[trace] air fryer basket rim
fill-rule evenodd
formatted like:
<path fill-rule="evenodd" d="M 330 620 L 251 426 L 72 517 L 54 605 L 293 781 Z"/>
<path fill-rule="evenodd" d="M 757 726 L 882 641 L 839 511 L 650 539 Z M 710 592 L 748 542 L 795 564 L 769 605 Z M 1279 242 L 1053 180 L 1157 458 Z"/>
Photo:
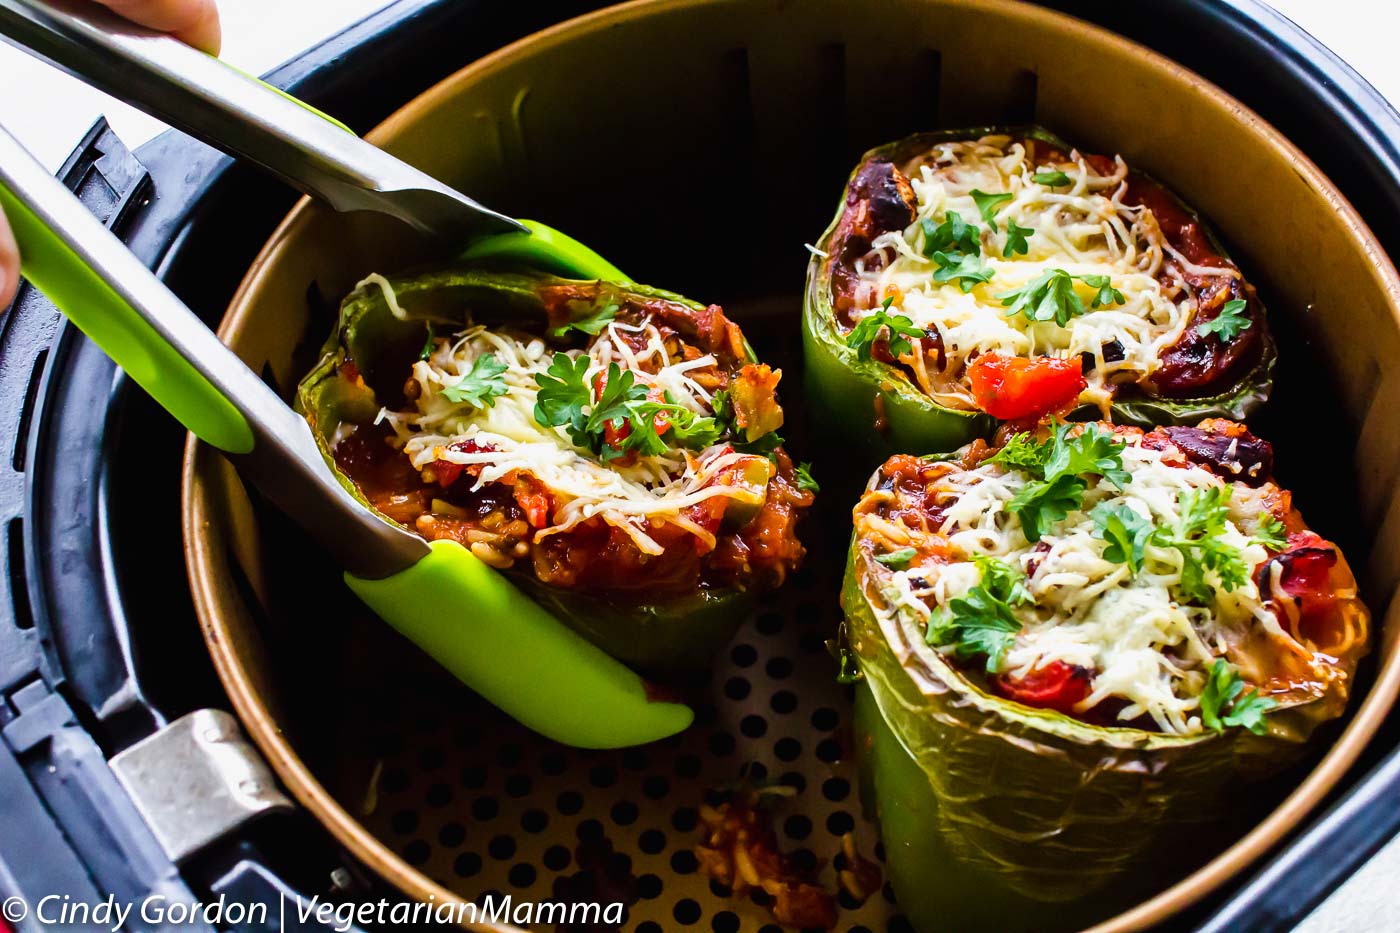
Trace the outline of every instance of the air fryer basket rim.
<path fill-rule="evenodd" d="M 246 727 L 294 795 L 360 859 L 414 898 L 456 903 L 460 898 L 420 873 L 352 817 L 315 777 L 281 733 L 269 709 L 225 644 L 227 632 L 216 610 L 207 567 L 212 561 L 209 547 L 222 547 L 203 533 L 211 520 L 201 496 L 192 493 L 199 481 L 201 458 L 215 456 L 191 438 L 186 450 L 183 491 L 187 563 L 201 624 L 219 673 Z M 1213 860 L 1168 889 L 1094 928 L 1097 933 L 1141 928 L 1163 920 L 1204 897 L 1259 858 L 1314 809 L 1356 759 L 1390 709 L 1400 688 L 1400 660 L 1392 653 L 1334 746 L 1289 796 L 1270 815 Z M 1305 155 L 1251 110 L 1210 83 L 1155 52 L 1101 28 L 1062 13 L 1009 0 L 939 0 L 943 6 L 987 10 L 1045 28 L 1057 28 L 1091 43 L 1110 45 L 1138 57 L 1234 114 L 1236 120 L 1283 152 L 1299 174 L 1327 201 L 1368 257 L 1375 286 L 1389 297 L 1392 315 L 1400 304 L 1400 276 L 1358 213 Z M 546 50 L 576 37 L 616 26 L 660 8 L 693 8 L 721 5 L 727 0 L 634 0 L 552 26 L 469 64 L 403 106 L 366 136 L 380 145 L 393 138 L 439 100 L 513 62 L 518 55 Z M 241 329 L 248 296 L 266 268 L 275 264 L 285 245 L 307 221 L 313 205 L 304 197 L 272 234 L 238 289 L 219 334 L 225 338 Z M 1394 641 L 1395 634 L 1387 631 L 1386 643 Z"/>

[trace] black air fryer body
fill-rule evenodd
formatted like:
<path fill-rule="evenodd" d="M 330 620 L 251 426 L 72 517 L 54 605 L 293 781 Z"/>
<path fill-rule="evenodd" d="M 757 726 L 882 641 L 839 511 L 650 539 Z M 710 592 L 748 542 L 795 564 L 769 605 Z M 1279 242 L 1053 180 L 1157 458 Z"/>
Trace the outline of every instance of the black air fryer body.
<path fill-rule="evenodd" d="M 184 433 L 36 292 L 25 288 L 0 328 L 0 435 L 10 447 L 0 466 L 0 508 L 8 573 L 0 576 L 0 899 L 66 897 L 77 903 L 138 903 L 151 897 L 267 903 L 269 928 L 277 929 L 285 892 L 357 902 L 395 896 L 345 856 L 310 818 L 285 808 L 223 836 L 175 864 L 107 762 L 194 709 L 229 707 L 201 640 L 186 584 L 180 525 L 180 464 Z M 1400 255 L 1400 117 L 1367 83 L 1297 27 L 1256 0 L 1173 0 L 1147 5 L 1098 0 L 1050 0 L 1049 6 L 1113 29 L 1194 69 L 1252 107 L 1304 150 L 1355 204 L 1393 258 Z M 64 165 L 60 177 L 207 321 L 214 326 L 259 248 L 295 199 L 285 186 L 173 131 L 132 153 L 100 122 Z M 503 4 L 473 0 L 402 0 L 271 73 L 267 78 L 364 132 L 429 85 L 494 48 L 597 3 Z M 1293 925 L 1400 827 L 1395 806 L 1372 806 L 1400 785 L 1400 726 L 1379 736 L 1328 812 L 1291 841 L 1257 882 L 1225 892 L 1176 927 L 1280 929 Z M 133 915 L 126 929 L 160 928 Z M 303 928 L 289 908 L 285 928 Z M 19 929 L 40 929 L 30 917 Z"/>

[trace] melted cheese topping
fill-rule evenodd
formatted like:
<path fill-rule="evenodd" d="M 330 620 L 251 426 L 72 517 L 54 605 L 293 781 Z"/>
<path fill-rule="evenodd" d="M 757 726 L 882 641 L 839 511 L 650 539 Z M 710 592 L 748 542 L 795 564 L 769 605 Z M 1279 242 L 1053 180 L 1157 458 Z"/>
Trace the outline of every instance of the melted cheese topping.
<path fill-rule="evenodd" d="M 1147 544 L 1141 569 L 1134 576 L 1127 565 L 1104 558 L 1107 542 L 1096 536 L 1088 512 L 1101 503 L 1123 503 L 1160 527 L 1179 520 L 1178 492 L 1223 485 L 1220 479 L 1201 467 L 1166 464 L 1162 452 L 1131 444 L 1123 450 L 1123 465 L 1131 476 L 1122 491 L 1104 479 L 1090 484 L 1081 507 L 1053 526 L 1037 546 L 1029 542 L 1007 504 L 1030 481 L 1025 474 L 990 465 L 950 472 L 937 481 L 935 497 L 946 509 L 939 531 L 962 554 L 998 558 L 1027 575 L 1026 586 L 1035 602 L 1012 608 L 1023 627 L 1004 657 L 999 672 L 1019 679 L 1056 661 L 1094 671 L 1091 692 L 1075 709 L 1082 713 L 1113 697 L 1126 703 L 1116 718 L 1126 722 L 1146 715 L 1165 733 L 1188 734 L 1203 730 L 1197 708 L 1210 663 L 1252 630 L 1296 646 L 1251 578 L 1228 593 L 1212 570 L 1206 574 L 1215 594 L 1209 606 L 1186 605 L 1180 597 L 1182 556 L 1175 548 Z M 941 606 L 979 584 L 980 569 L 969 559 L 890 573 L 881 585 L 886 609 L 920 628 L 928 623 L 934 606 Z M 1251 570 L 1267 558 L 1267 551 L 1251 537 L 1261 518 L 1261 491 L 1230 483 L 1229 520 L 1219 540 L 1238 550 Z"/>
<path fill-rule="evenodd" d="M 714 535 L 688 519 L 682 511 L 717 495 L 755 505 L 763 504 L 772 467 L 765 458 L 736 452 L 723 442 L 698 453 L 670 448 L 665 454 L 602 462 L 592 452 L 575 447 L 564 428 L 541 425 L 533 416 L 538 388 L 535 377 L 547 371 L 555 353 L 539 338 L 475 326 L 438 343 L 428 358 L 414 364 L 411 379 L 419 387 L 414 411 L 381 410 L 377 419 L 392 426 L 397 442 L 420 472 L 440 460 L 471 466 L 476 474 L 473 490 L 495 481 L 510 482 L 516 472 L 532 475 L 548 488 L 556 504 L 547 526 L 536 533 L 536 539 L 563 532 L 595 516 L 627 533 L 642 552 L 658 556 L 664 549 L 649 533 L 667 522 L 681 526 L 713 548 Z M 657 328 L 648 322 L 636 326 L 614 322 L 588 347 L 587 386 L 612 363 L 634 372 L 638 383 L 667 391 L 675 402 L 707 417 L 712 414 L 710 393 L 689 374 L 715 364 L 713 355 L 684 361 L 671 360 Z M 506 392 L 484 408 L 452 401 L 442 393 L 469 373 L 479 357 L 492 353 L 505 367 Z M 733 466 L 744 461 L 743 475 L 762 481 L 735 482 Z M 470 440 L 476 447 L 470 451 L 453 448 Z M 641 352 L 634 351 L 625 336 L 635 345 L 645 343 Z M 581 350 L 567 353 L 577 359 Z"/>
<path fill-rule="evenodd" d="M 1195 301 L 1177 269 L 1195 269 L 1168 244 L 1150 210 L 1125 204 L 1128 168 L 1119 157 L 1112 175 L 1100 175 L 1075 151 L 1068 162 L 1032 161 L 1022 144 L 1002 135 L 979 140 L 941 143 L 910 169 L 910 181 L 917 198 L 917 218 L 907 229 L 879 235 L 856 268 L 864 288 L 857 302 L 867 309 L 877 308 L 885 297 L 893 296 L 891 310 L 940 335 L 947 365 L 940 371 L 919 352 L 903 357 L 924 392 L 941 405 L 959 409 L 977 408 L 963 374 L 968 360 L 980 353 L 1071 358 L 1087 353 L 1095 361 L 1080 401 L 1099 406 L 1106 416 L 1116 383 L 1142 383 L 1157 369 L 1161 352 L 1178 342 L 1194 313 Z M 1022 313 L 1009 317 L 1000 299 L 1053 268 L 1074 276 L 1107 275 L 1126 300 L 1121 304 L 1089 310 L 1095 289 L 1076 281 L 1074 285 L 1086 311 L 1062 326 L 1053 321 L 1031 321 Z M 982 261 L 994 277 L 964 293 L 956 282 L 938 283 L 931 278 L 939 266 L 924 254 L 923 220 L 942 224 L 950 211 L 980 230 Z M 995 232 L 980 215 L 971 192 L 1012 194 L 994 213 Z M 1005 256 L 1009 221 L 1029 230 L 1027 255 Z M 1070 185 L 1053 187 L 1034 181 L 1034 174 L 1058 170 L 1069 176 Z M 1211 269 L 1214 274 L 1234 275 L 1232 269 Z M 1169 284 L 1158 281 L 1165 268 Z"/>

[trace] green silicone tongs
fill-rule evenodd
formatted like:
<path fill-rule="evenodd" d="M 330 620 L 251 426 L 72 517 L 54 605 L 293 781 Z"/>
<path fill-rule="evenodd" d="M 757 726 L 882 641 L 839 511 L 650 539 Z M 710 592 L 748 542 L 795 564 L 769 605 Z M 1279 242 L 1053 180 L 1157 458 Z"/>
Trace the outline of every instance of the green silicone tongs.
<path fill-rule="evenodd" d="M 369 512 L 338 483 L 313 440 L 309 427 L 9 134 L 0 128 L 0 205 L 14 228 L 26 277 L 158 402 L 203 441 L 219 449 L 278 506 L 299 521 L 347 570 L 347 584 L 370 608 L 489 701 L 534 730 L 563 743 L 590 748 L 622 747 L 657 740 L 687 728 L 693 717 L 688 706 L 651 699 L 643 679 L 569 629 L 458 544 L 440 541 L 429 543 Z"/>

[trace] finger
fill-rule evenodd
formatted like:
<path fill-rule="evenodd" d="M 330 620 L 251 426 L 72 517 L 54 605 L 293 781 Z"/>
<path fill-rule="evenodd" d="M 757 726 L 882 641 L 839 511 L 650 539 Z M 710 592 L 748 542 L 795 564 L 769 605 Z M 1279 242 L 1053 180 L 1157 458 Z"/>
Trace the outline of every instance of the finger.
<path fill-rule="evenodd" d="M 98 0 L 104 5 L 122 17 L 157 30 L 169 33 L 196 48 L 217 55 L 220 47 L 221 31 L 216 0 Z"/>
<path fill-rule="evenodd" d="M 18 286 L 20 271 L 19 252 L 12 232 L 2 213 L 0 216 L 0 311 L 6 310 L 14 298 Z"/>

